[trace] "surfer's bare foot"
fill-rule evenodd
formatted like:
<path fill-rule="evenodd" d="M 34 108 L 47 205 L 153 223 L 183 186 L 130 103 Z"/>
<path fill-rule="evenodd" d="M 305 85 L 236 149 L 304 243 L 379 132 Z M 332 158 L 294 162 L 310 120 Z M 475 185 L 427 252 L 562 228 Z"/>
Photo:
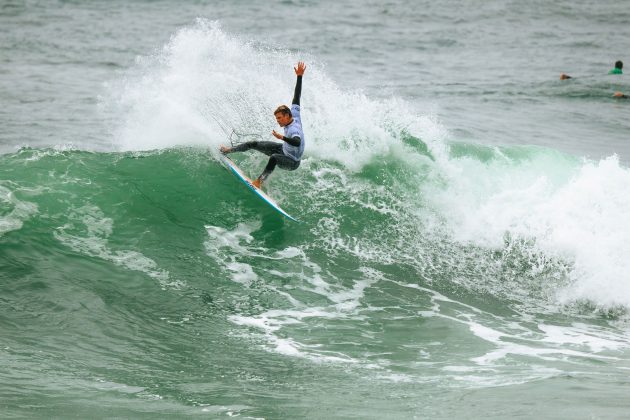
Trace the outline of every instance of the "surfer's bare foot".
<path fill-rule="evenodd" d="M 256 180 L 252 181 L 252 185 L 255 186 L 255 187 L 260 189 L 262 185 L 262 181 L 258 178 Z"/>
<path fill-rule="evenodd" d="M 221 145 L 220 148 L 221 153 L 227 154 L 227 153 L 231 152 L 231 148 L 227 147 L 228 146 Z"/>

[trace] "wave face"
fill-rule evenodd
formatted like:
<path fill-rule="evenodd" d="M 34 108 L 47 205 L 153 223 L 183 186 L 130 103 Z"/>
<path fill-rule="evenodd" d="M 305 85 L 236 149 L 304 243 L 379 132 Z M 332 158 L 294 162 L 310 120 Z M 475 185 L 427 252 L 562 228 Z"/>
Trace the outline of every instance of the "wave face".
<path fill-rule="evenodd" d="M 303 121 L 308 144 L 303 163 L 295 173 L 277 170 L 269 181 L 270 194 L 302 223 L 283 220 L 242 186 L 219 163 L 216 151 L 231 129 L 266 136 L 274 127 L 272 109 L 290 100 L 294 79 L 290 70 L 298 55 L 231 38 L 214 23 L 202 21 L 179 32 L 154 56 L 139 61 L 120 83 L 111 85 L 106 107 L 119 116 L 111 151 L 95 152 L 72 148 L 24 149 L 0 156 L 0 251 L 5 333 L 2 373 L 13 383 L 36 374 L 8 393 L 10 413 L 21 414 L 26 403 L 44 402 L 62 413 L 63 404 L 54 397 L 61 392 L 86 414 L 114 406 L 117 414 L 158 411 L 184 415 L 201 411 L 224 415 L 298 417 L 312 413 L 312 406 L 294 406 L 305 395 L 343 408 L 336 414 L 360 416 L 381 409 L 395 417 L 417 412 L 417 401 L 407 395 L 443 398 L 440 389 L 466 390 L 508 385 L 525 387 L 542 380 L 592 374 L 621 378 L 617 366 L 630 363 L 626 315 L 630 304 L 630 194 L 630 173 L 615 157 L 589 162 L 549 149 L 528 146 L 492 147 L 448 141 L 448 132 L 433 115 L 420 114 L 400 99 L 376 100 L 341 89 L 326 77 L 323 66 L 310 56 L 303 91 Z M 244 170 L 253 175 L 262 170 L 267 159 L 253 152 L 234 157 Z M 330 395 L 330 389 L 344 389 L 351 397 Z M 376 396 L 366 409 L 360 395 Z"/>
<path fill-rule="evenodd" d="M 362 95 L 345 92 L 327 78 L 316 61 L 309 70 L 304 89 L 304 118 L 310 146 L 303 171 L 275 176 L 290 185 L 287 197 L 322 208 L 343 208 L 349 199 L 357 209 L 374 210 L 376 215 L 364 214 L 362 219 L 370 221 L 377 215 L 387 215 L 396 221 L 385 220 L 394 238 L 408 237 L 407 229 L 424 237 L 427 222 L 431 220 L 431 235 L 443 235 L 463 247 L 474 246 L 499 249 L 519 243 L 532 253 L 541 252 L 555 262 L 563 261 L 568 282 L 561 301 L 576 299 L 592 300 L 598 306 L 630 305 L 630 289 L 626 290 L 629 248 L 622 239 L 630 230 L 622 215 L 630 209 L 624 198 L 629 175 L 614 156 L 599 162 L 582 162 L 553 150 L 529 147 L 488 147 L 466 144 L 446 144 L 447 130 L 430 115 L 419 115 L 400 100 L 374 101 Z M 271 110 L 290 99 L 294 82 L 290 67 L 298 58 L 290 53 L 253 45 L 226 34 L 215 23 L 200 20 L 196 26 L 179 31 L 161 52 L 139 64 L 115 93 L 122 121 L 115 141 L 119 150 L 142 150 L 203 146 L 215 150 L 232 130 L 266 136 L 275 128 Z M 246 157 L 246 166 L 256 173 L 265 160 L 255 155 Z M 400 255 L 402 250 L 393 248 L 387 259 Z M 301 194 L 318 197 L 317 204 Z M 418 241 L 408 238 L 409 246 Z M 609 287 L 599 288 L 603 280 Z"/>

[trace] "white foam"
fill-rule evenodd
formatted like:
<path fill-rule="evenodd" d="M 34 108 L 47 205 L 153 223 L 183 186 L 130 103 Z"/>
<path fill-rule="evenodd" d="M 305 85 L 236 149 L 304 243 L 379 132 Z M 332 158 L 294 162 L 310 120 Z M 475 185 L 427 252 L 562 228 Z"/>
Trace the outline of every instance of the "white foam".
<path fill-rule="evenodd" d="M 288 326 L 302 324 L 304 319 L 313 318 L 333 318 L 337 317 L 321 308 L 308 308 L 303 311 L 293 310 L 270 310 L 256 316 L 247 316 L 235 315 L 229 317 L 230 321 L 238 325 L 251 327 L 260 330 L 263 334 L 267 343 L 264 347 L 269 351 L 292 357 L 306 358 L 318 362 L 326 361 L 331 362 L 337 362 L 341 360 L 348 361 L 353 359 L 341 356 L 332 356 L 318 352 L 308 351 L 312 350 L 312 346 L 304 345 L 289 337 L 280 337 L 277 333 Z"/>
<path fill-rule="evenodd" d="M 0 184 L 0 209 L 4 214 L 0 216 L 0 237 L 6 233 L 11 231 L 20 230 L 23 226 L 24 221 L 29 219 L 38 212 L 38 206 L 34 203 L 18 199 L 12 190 Z M 4 209 L 11 209 L 8 212 Z"/>
<path fill-rule="evenodd" d="M 514 357 L 536 359 L 543 361 L 573 361 L 597 359 L 614 361 L 619 360 L 615 353 L 622 357 L 624 351 L 630 348 L 628 333 L 624 331 L 615 332 L 609 329 L 580 323 L 569 325 L 555 325 L 539 323 L 532 329 L 532 317 L 525 314 L 520 322 L 513 318 L 508 320 L 494 314 L 482 311 L 467 304 L 450 299 L 439 293 L 423 287 L 393 281 L 393 283 L 419 290 L 429 295 L 432 303 L 431 311 L 419 311 L 421 316 L 442 318 L 466 327 L 473 336 L 491 345 L 492 349 L 479 356 L 472 357 L 470 360 L 474 365 L 450 367 L 446 370 L 467 373 L 479 372 L 479 366 L 483 369 L 501 369 L 504 364 L 514 364 Z M 537 372 L 530 372 L 531 376 L 523 372 L 523 379 L 536 377 Z M 495 374 L 489 378 L 481 379 L 480 385 L 485 381 L 496 381 Z M 476 382 L 474 375 L 468 375 L 466 381 Z"/>
<path fill-rule="evenodd" d="M 115 142 L 121 150 L 143 150 L 167 148 L 182 145 L 202 145 L 216 148 L 227 140 L 226 135 L 233 129 L 243 133 L 256 133 L 271 141 L 271 130 L 277 128 L 272 112 L 278 105 L 288 103 L 292 97 L 295 81 L 293 67 L 298 60 L 307 61 L 302 94 L 302 118 L 307 144 L 305 162 L 310 156 L 325 160 L 341 162 L 346 169 L 357 170 L 374 158 L 393 153 L 402 159 L 415 160 L 418 156 L 407 152 L 401 141 L 402 133 L 410 133 L 425 140 L 434 154 L 443 154 L 445 131 L 432 117 L 418 115 L 401 99 L 375 100 L 357 92 L 345 92 L 324 74 L 324 66 L 309 56 L 263 46 L 224 32 L 218 23 L 200 19 L 196 24 L 179 30 L 155 56 L 139 58 L 135 67 L 129 70 L 124 80 L 111 84 L 111 98 L 105 100 L 122 123 L 115 131 Z"/>
<path fill-rule="evenodd" d="M 581 348 L 587 347 L 592 353 L 599 353 L 605 351 L 618 351 L 626 349 L 630 347 L 630 334 L 627 332 L 620 332 L 616 335 L 609 328 L 605 329 L 581 323 L 574 323 L 571 327 L 539 324 L 538 327 L 545 335 L 540 341 L 556 345 L 569 346 Z"/>
<path fill-rule="evenodd" d="M 470 372 L 465 372 L 467 375 L 452 375 L 449 381 L 450 386 L 464 384 L 465 386 L 484 387 L 509 386 L 523 384 L 529 382 L 556 377 L 566 373 L 559 369 L 533 365 L 527 372 L 498 375 L 494 369 L 481 368 L 477 367 Z M 439 378 L 443 381 L 443 377 Z M 449 370 L 444 371 L 449 373 Z"/>
<path fill-rule="evenodd" d="M 444 217 L 452 237 L 464 243 L 473 243 L 482 247 L 500 248 L 504 246 L 506 232 L 512 237 L 532 240 L 537 250 L 549 257 L 565 260 L 572 268 L 570 272 L 572 283 L 557 294 L 559 302 L 586 300 L 604 307 L 625 306 L 630 308 L 630 244 L 627 240 L 630 236 L 630 195 L 627 190 L 630 183 L 630 170 L 621 167 L 616 156 L 596 162 L 579 163 L 561 159 L 556 155 L 548 156 L 541 152 L 530 160 L 519 163 L 507 160 L 485 163 L 468 158 L 454 159 L 449 162 L 449 170 L 454 171 L 449 178 L 449 185 L 445 191 L 427 191 L 427 199 Z M 540 260 L 540 270 L 544 268 L 546 260 Z"/>
<path fill-rule="evenodd" d="M 209 225 L 205 226 L 211 240 L 212 241 L 206 243 L 206 245 L 215 249 L 226 247 L 238 252 L 245 252 L 245 248 L 240 245 L 240 242 L 251 243 L 253 239 L 251 232 L 259 228 L 260 224 L 252 225 L 241 223 L 232 231 L 216 226 Z"/>
<path fill-rule="evenodd" d="M 87 205 L 70 212 L 69 218 L 73 221 L 54 230 L 54 237 L 63 244 L 82 254 L 103 259 L 130 270 L 142 272 L 159 281 L 161 287 L 182 287 L 182 282 L 170 280 L 169 272 L 159 268 L 155 261 L 134 250 L 110 250 L 108 238 L 112 233 L 113 227 L 113 222 L 111 218 L 107 218 L 97 206 Z M 84 228 L 77 228 L 73 223 L 80 223 Z"/>
<path fill-rule="evenodd" d="M 357 313 L 360 300 L 363 296 L 365 289 L 376 282 L 380 281 L 382 277 L 379 273 L 371 269 L 363 269 L 365 278 L 354 283 L 353 287 L 349 289 L 327 283 L 320 276 L 316 275 L 312 278 L 304 278 L 305 284 L 313 288 L 301 287 L 305 290 L 323 295 L 333 302 L 330 306 L 322 307 L 305 307 L 295 299 L 287 299 L 294 305 L 294 309 L 279 309 L 269 310 L 254 316 L 235 315 L 228 318 L 235 324 L 261 330 L 268 344 L 264 347 L 271 351 L 288 356 L 306 358 L 313 361 L 322 362 L 347 363 L 359 363 L 358 361 L 342 353 L 327 351 L 320 346 L 306 345 L 286 336 L 288 328 L 302 325 L 307 322 L 319 319 L 350 319 L 355 321 L 363 317 Z"/>
<path fill-rule="evenodd" d="M 248 286 L 258 278 L 251 265 L 237 260 L 243 257 L 255 257 L 260 255 L 261 250 L 257 249 L 250 249 L 249 244 L 254 240 L 250 233 L 260 227 L 260 223 L 252 224 L 241 223 L 231 231 L 221 227 L 209 225 L 205 227 L 208 234 L 208 238 L 204 244 L 207 254 L 226 269 L 230 274 L 231 279 L 235 282 Z"/>
<path fill-rule="evenodd" d="M 586 359 L 599 359 L 616 360 L 615 357 L 596 354 L 605 349 L 618 350 L 629 345 L 586 334 L 581 330 L 564 326 L 539 325 L 539 328 L 546 334 L 542 336 L 531 331 L 520 334 L 512 332 L 505 332 L 484 325 L 471 317 L 467 320 L 458 319 L 458 321 L 468 325 L 469 329 L 475 336 L 493 344 L 495 348 L 483 355 L 470 359 L 480 365 L 492 365 L 505 358 L 509 355 L 530 357 L 548 361 L 565 360 L 570 357 Z M 566 344 L 574 344 L 576 349 L 567 348 Z M 545 342 L 549 346 L 544 346 Z M 452 320 L 456 319 L 448 317 Z"/>
<path fill-rule="evenodd" d="M 236 282 L 248 286 L 254 281 L 258 278 L 258 277 L 249 264 L 240 263 L 236 262 L 231 262 L 226 264 L 227 268 L 232 272 L 232 279 Z"/>
<path fill-rule="evenodd" d="M 315 351 L 310 347 L 296 341 L 289 337 L 279 335 L 281 330 L 303 324 L 306 320 L 321 319 L 337 319 L 346 317 L 357 308 L 359 300 L 363 295 L 365 288 L 380 278 L 376 273 L 365 268 L 366 278 L 358 281 L 350 289 L 327 282 L 321 274 L 321 268 L 307 259 L 303 250 L 293 247 L 271 252 L 263 248 L 250 246 L 251 232 L 259 226 L 242 224 L 231 231 L 216 227 L 207 227 L 209 238 L 206 244 L 207 254 L 230 272 L 234 281 L 247 284 L 260 276 L 267 279 L 271 276 L 292 279 L 293 287 L 323 296 L 332 302 L 329 307 L 306 307 L 289 293 L 290 289 L 279 291 L 272 285 L 258 285 L 273 291 L 282 296 L 290 303 L 293 309 L 278 309 L 270 310 L 254 316 L 235 315 L 229 318 L 235 324 L 254 328 L 260 330 L 266 338 L 268 350 L 289 356 L 302 357 L 320 361 L 329 361 L 350 360 L 346 357 L 338 354 L 328 354 L 320 349 Z M 287 271 L 279 272 L 275 269 L 253 268 L 252 259 L 281 259 L 285 268 L 291 268 L 291 259 L 296 259 L 295 272 Z"/>

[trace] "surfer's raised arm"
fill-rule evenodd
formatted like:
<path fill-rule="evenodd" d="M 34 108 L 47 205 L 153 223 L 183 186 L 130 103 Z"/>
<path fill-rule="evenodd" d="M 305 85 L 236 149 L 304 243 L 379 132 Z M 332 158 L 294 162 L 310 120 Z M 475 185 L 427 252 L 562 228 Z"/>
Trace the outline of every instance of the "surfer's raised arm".
<path fill-rule="evenodd" d="M 302 82 L 302 77 L 306 69 L 306 65 L 302 62 L 298 62 L 297 67 L 294 67 L 294 70 L 297 76 L 297 78 L 294 95 L 292 102 L 291 104 L 300 105 L 300 101 Z"/>

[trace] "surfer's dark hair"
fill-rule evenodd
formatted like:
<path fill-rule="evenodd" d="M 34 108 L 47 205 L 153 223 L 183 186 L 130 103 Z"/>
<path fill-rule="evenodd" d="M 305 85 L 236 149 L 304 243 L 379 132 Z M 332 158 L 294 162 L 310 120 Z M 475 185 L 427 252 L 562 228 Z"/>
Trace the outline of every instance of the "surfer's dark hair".
<path fill-rule="evenodd" d="M 278 114 L 279 113 L 283 113 L 281 114 L 292 116 L 291 110 L 285 105 L 281 105 L 274 111 L 274 115 Z"/>
<path fill-rule="evenodd" d="M 623 65 L 622 61 L 617 61 L 615 64 L 615 68 L 617 68 L 622 69 Z"/>

